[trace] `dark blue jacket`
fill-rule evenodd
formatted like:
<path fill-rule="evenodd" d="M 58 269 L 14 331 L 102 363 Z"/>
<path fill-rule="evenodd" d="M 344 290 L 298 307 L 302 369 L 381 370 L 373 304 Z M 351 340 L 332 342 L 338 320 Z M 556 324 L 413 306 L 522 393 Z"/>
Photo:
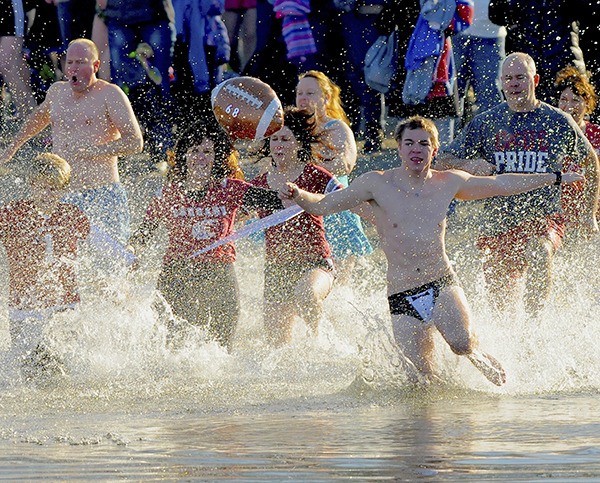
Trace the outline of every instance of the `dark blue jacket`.
<path fill-rule="evenodd" d="M 125 25 L 131 25 L 140 23 L 161 21 L 167 19 L 167 15 L 162 0 L 108 0 L 106 8 L 103 13 L 106 18 L 116 21 Z"/>

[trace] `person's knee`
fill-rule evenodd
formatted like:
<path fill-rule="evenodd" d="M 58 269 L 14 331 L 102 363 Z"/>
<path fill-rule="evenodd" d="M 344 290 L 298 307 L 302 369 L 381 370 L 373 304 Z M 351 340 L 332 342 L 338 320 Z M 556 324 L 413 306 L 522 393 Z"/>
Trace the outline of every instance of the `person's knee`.
<path fill-rule="evenodd" d="M 547 238 L 537 237 L 529 240 L 527 244 L 527 248 L 526 252 L 528 260 L 531 262 L 539 264 L 548 264 L 552 259 L 554 253 L 554 249 L 551 243 Z"/>
<path fill-rule="evenodd" d="M 457 355 L 467 355 L 473 352 L 474 346 L 472 339 L 464 339 L 464 340 L 453 342 L 450 346 L 453 353 Z"/>
<path fill-rule="evenodd" d="M 302 281 L 294 288 L 294 298 L 299 301 L 300 305 L 307 304 L 312 304 L 317 298 L 312 286 L 308 281 Z"/>

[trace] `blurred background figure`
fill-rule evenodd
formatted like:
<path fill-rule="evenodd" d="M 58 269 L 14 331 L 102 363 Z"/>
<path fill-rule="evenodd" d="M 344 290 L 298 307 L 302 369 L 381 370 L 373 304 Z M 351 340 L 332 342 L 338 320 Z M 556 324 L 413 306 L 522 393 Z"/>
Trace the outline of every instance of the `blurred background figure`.
<path fill-rule="evenodd" d="M 93 21 L 91 39 L 97 45 L 100 55 L 101 65 L 97 75 L 101 79 L 111 82 L 112 80 L 110 69 L 110 52 L 108 44 L 108 29 L 105 20 L 103 9 L 97 4 Z"/>
<path fill-rule="evenodd" d="M 431 118 L 437 126 L 441 145 L 446 145 L 453 139 L 455 131 L 455 120 L 460 114 L 453 50 L 453 41 L 456 34 L 468 28 L 472 21 L 473 11 L 472 3 L 467 0 L 446 0 L 437 2 L 434 8 L 422 10 L 420 1 L 391 0 L 385 6 L 376 23 L 380 35 L 389 35 L 394 28 L 398 28 L 398 70 L 389 93 L 385 97 L 388 116 L 402 118 L 418 115 Z"/>
<path fill-rule="evenodd" d="M 295 102 L 295 86 L 299 68 L 287 59 L 287 48 L 282 36 L 282 19 L 275 16 L 274 7 L 271 0 L 257 0 L 256 41 L 256 48 L 246 66 L 243 74 L 256 77 L 267 83 L 274 89 L 284 106 L 291 105 Z"/>
<path fill-rule="evenodd" d="M 256 49 L 257 41 L 257 0 L 225 0 L 225 11 L 223 15 L 223 20 L 228 32 L 231 49 L 231 54 L 229 64 L 232 70 L 236 73 L 243 73 L 248 62 Z"/>
<path fill-rule="evenodd" d="M 79 38 L 89 38 L 97 45 L 100 52 L 101 67 L 98 77 L 110 82 L 110 54 L 108 48 L 108 34 L 106 25 L 103 19 L 103 9 L 106 4 L 106 0 L 98 3 L 94 0 L 43 0 L 47 4 L 55 7 L 55 14 L 58 24 L 61 42 L 58 61 L 62 64 L 58 67 L 61 72 L 56 74 L 61 75 L 64 70 L 64 54 L 70 41 Z M 34 0 L 40 4 L 42 0 Z M 36 9 L 36 16 L 39 14 Z"/>
<path fill-rule="evenodd" d="M 45 0 L 46 3 L 56 6 L 57 16 L 62 44 L 62 50 L 65 51 L 70 41 L 79 38 L 90 38 L 91 36 L 96 4 L 95 0 Z"/>
<path fill-rule="evenodd" d="M 364 154 L 378 153 L 381 149 L 383 137 L 382 114 L 382 95 L 367 85 L 364 76 L 364 61 L 368 48 L 375 42 L 379 35 L 375 26 L 376 16 L 382 12 L 385 0 L 366 0 L 362 2 L 335 2 L 342 11 L 340 19 L 340 23 L 342 30 L 343 45 L 347 55 L 344 72 L 352 95 L 348 100 L 353 103 L 348 105 L 347 110 L 355 136 L 359 139 L 364 139 L 362 150 Z M 356 39 L 362 39 L 358 43 Z"/>
<path fill-rule="evenodd" d="M 204 116 L 212 116 L 210 101 L 211 90 L 222 81 L 225 66 L 230 60 L 230 47 L 228 33 L 222 18 L 224 11 L 224 2 L 209 0 L 172 0 L 176 38 L 174 48 L 173 61 L 174 75 L 173 92 L 178 104 L 178 123 L 188 124 Z"/>
<path fill-rule="evenodd" d="M 380 151 L 383 137 L 382 120 L 382 95 L 366 85 L 364 78 L 364 60 L 367 50 L 376 40 L 379 34 L 374 24 L 382 11 L 385 0 L 346 1 L 334 0 L 311 0 L 310 5 L 309 22 L 316 46 L 317 53 L 308 56 L 299 66 L 300 73 L 312 70 L 322 71 L 341 88 L 341 98 L 350 122 L 351 128 L 357 140 L 363 141 L 362 150 L 366 155 Z"/>
<path fill-rule="evenodd" d="M 163 160 L 165 152 L 174 146 L 170 111 L 171 105 L 169 70 L 172 64 L 172 32 L 166 8 L 162 0 L 97 0 L 108 30 L 111 72 L 113 82 L 123 89 L 129 98 L 135 113 L 144 131 L 149 154 L 158 161 Z"/>
<path fill-rule="evenodd" d="M 9 91 L 12 112 L 17 121 L 24 119 L 37 104 L 30 85 L 30 74 L 29 67 L 23 55 L 24 41 L 26 32 L 27 18 L 25 13 L 29 6 L 24 5 L 23 0 L 0 0 L 0 75 Z"/>
<path fill-rule="evenodd" d="M 501 64 L 505 56 L 505 48 L 506 28 L 492 23 L 489 19 L 488 12 L 490 0 L 474 0 L 474 12 L 472 24 L 465 30 L 456 34 L 453 38 L 454 57 L 456 63 L 458 92 L 463 114 L 463 120 L 467 121 L 478 112 L 482 112 L 500 103 L 503 99 L 499 82 L 499 75 Z M 472 99 L 466 97 L 470 90 L 472 94 Z"/>

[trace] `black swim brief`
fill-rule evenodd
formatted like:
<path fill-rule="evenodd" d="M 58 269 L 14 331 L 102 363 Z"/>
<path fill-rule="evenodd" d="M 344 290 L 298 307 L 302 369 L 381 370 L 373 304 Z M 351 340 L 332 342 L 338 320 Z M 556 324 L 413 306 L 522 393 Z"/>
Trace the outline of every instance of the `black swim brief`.
<path fill-rule="evenodd" d="M 458 285 L 458 281 L 455 275 L 451 273 L 439 279 L 409 290 L 389 296 L 388 298 L 390 313 L 394 315 L 407 315 L 426 323 L 430 321 L 436 301 L 441 290 L 447 286 Z"/>

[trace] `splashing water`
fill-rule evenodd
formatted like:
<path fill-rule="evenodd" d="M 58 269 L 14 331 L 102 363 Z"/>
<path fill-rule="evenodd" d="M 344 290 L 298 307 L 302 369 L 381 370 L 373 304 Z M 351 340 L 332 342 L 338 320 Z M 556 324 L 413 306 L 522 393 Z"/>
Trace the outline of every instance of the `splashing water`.
<path fill-rule="evenodd" d="M 0 319 L 0 343 L 5 350 L 0 368 L 0 441 L 27 444 L 30 452 L 40 445 L 46 453 L 57 445 L 115 447 L 147 445 L 149 454 L 166 449 L 152 438 L 171 434 L 180 444 L 193 444 L 198 433 L 185 432 L 192 421 L 203 420 L 202 437 L 218 446 L 213 432 L 234 440 L 237 431 L 259 450 L 272 469 L 278 468 L 276 451 L 282 437 L 291 448 L 297 439 L 328 438 L 323 425 L 341 425 L 334 432 L 350 450 L 361 441 L 359 432 L 380 431 L 376 449 L 392 434 L 382 431 L 391 417 L 393 433 L 410 431 L 414 419 L 436 434 L 436 414 L 466 418 L 451 401 L 462 401 L 465 407 L 475 407 L 490 419 L 484 424 L 503 425 L 516 438 L 519 429 L 510 425 L 515 412 L 529 410 L 528 398 L 582 397 L 584 402 L 592 400 L 600 389 L 600 329 L 596 323 L 599 304 L 597 264 L 598 242 L 569 247 L 558 253 L 551 301 L 537 321 L 527 317 L 520 303 L 509 318 L 496 316 L 487 304 L 479 260 L 468 223 L 459 218 L 449 225 L 448 250 L 472 307 L 473 328 L 484 350 L 494 355 L 505 367 L 509 381 L 501 389 L 491 385 L 465 358 L 453 355 L 440 336 L 436 336 L 436 361 L 447 385 L 422 391 L 408 383 L 412 368 L 398 350 L 393 339 L 385 294 L 385 260 L 379 250 L 359 263 L 347 285 L 337 285 L 327 299 L 319 335 L 315 338 L 301 320 L 296 321 L 291 345 L 275 349 L 266 344 L 262 330 L 262 247 L 247 239 L 239 242 L 236 268 L 240 282 L 242 314 L 231 354 L 209 339 L 201 328 L 189 328 L 177 348 L 169 346 L 166 327 L 168 310 L 153 304 L 164 236 L 144 255 L 139 272 L 97 286 L 93 280 L 94 261 L 81 259 L 82 305 L 76 310 L 55 315 L 47 329 L 48 343 L 62 360 L 65 373 L 29 383 L 21 377 L 18 355 L 10 351 L 6 315 Z M 413 477 L 439 474 L 431 459 L 423 463 L 419 456 L 423 433 L 389 448 L 389 456 L 413 444 L 417 471 L 407 474 Z M 490 466 L 494 461 L 507 462 L 512 447 L 500 454 L 481 444 L 475 444 Z M 367 469 L 383 463 L 361 446 L 360 475 L 369 475 Z M 193 456 L 211 466 L 232 464 L 215 456 Z M 595 458 L 593 450 L 573 452 L 578 462 Z M 293 467 L 306 457 L 303 451 L 290 448 Z M 125 473 L 143 478 L 145 474 L 122 462 Z M 384 466 L 391 475 L 398 475 L 401 469 L 388 461 Z M 474 429 L 485 423 L 471 414 Z M 110 461 L 119 464 L 118 451 L 113 450 Z M 536 399 L 535 407 L 547 413 L 546 406 Z M 355 428 L 347 420 L 348 414 L 358 419 Z M 271 432 L 271 440 L 253 424 Z M 5 266 L 0 278 L 6 288 Z M 343 473 L 339 466 L 334 475 L 356 475 Z M 214 470 L 215 478 L 227 473 Z M 45 476 L 56 476 L 46 467 Z M 407 426 L 395 428 L 403 420 Z"/>
<path fill-rule="evenodd" d="M 237 267 L 241 291 L 242 314 L 231 355 L 209 339 L 201 328 L 190 329 L 178 349 L 169 348 L 164 315 L 154 307 L 156 269 L 114 282 L 115 289 L 105 289 L 96 293 L 85 287 L 82 306 L 74 311 L 57 314 L 45 330 L 49 343 L 64 362 L 66 376 L 53 384 L 55 390 L 76 391 L 124 401 L 140 395 L 182 399 L 202 397 L 210 408 L 238 406 L 264 401 L 333 393 L 347 387 L 358 377 L 372 387 L 402 387 L 412 369 L 394 344 L 385 297 L 382 264 L 377 255 L 357 268 L 353 277 L 358 283 L 336 287 L 325 303 L 325 314 L 319 336 L 312 336 L 302 321 L 297 319 L 292 344 L 276 350 L 267 346 L 262 333 L 262 275 L 261 249 L 248 241 L 240 243 Z M 502 361 L 509 375 L 505 388 L 492 388 L 465 359 L 454 356 L 441 338 L 437 337 L 437 361 L 449 383 L 477 390 L 512 394 L 568 391 L 597 390 L 600 386 L 598 371 L 598 331 L 591 305 L 595 304 L 591 272 L 581 278 L 565 258 L 558 257 L 556 265 L 556 281 L 551 302 L 538 320 L 528 320 L 520 306 L 510 318 L 498 319 L 486 304 L 481 275 L 470 281 L 457 265 L 473 309 L 473 327 L 483 348 Z M 3 385 L 10 391 L 36 390 L 20 379 L 16 355 L 8 351 L 2 371 Z M 8 347 L 8 333 L 3 331 L 3 344 Z M 467 256 L 468 247 L 456 257 Z M 574 283 L 575 278 L 589 283 Z"/>

